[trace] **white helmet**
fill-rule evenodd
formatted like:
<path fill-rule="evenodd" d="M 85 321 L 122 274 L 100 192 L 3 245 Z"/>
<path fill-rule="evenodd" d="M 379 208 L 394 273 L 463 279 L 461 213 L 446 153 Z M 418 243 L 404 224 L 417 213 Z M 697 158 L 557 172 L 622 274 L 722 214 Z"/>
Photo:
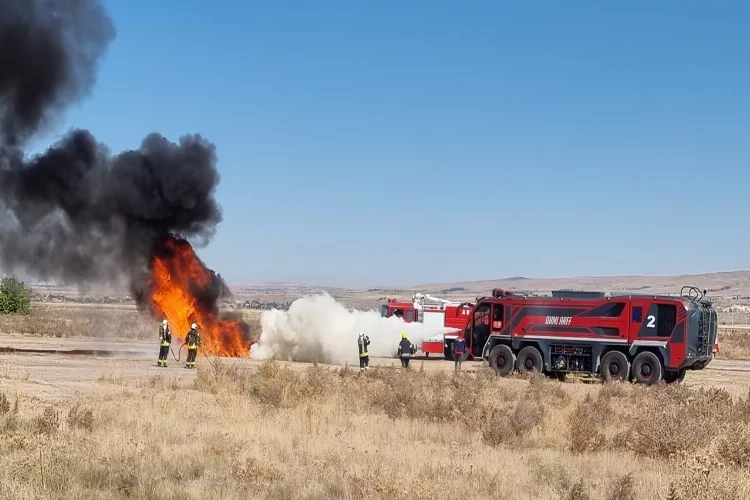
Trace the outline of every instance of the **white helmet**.
<path fill-rule="evenodd" d="M 196 323 L 192 323 L 191 328 L 193 329 L 197 329 L 197 325 Z"/>
<path fill-rule="evenodd" d="M 165 326 L 167 326 L 168 322 L 167 318 L 166 320 L 165 318 L 162 323 Z"/>

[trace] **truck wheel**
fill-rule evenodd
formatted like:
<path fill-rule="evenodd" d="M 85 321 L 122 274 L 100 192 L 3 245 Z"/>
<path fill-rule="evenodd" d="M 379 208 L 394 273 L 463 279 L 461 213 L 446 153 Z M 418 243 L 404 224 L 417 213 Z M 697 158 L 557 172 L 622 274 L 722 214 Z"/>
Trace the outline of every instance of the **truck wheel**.
<path fill-rule="evenodd" d="M 633 376 L 636 382 L 647 385 L 652 385 L 661 381 L 663 374 L 663 368 L 658 358 L 654 353 L 647 351 L 643 351 L 636 356 L 633 362 Z"/>
<path fill-rule="evenodd" d="M 506 377 L 514 370 L 516 362 L 516 357 L 508 345 L 500 344 L 492 349 L 490 353 L 490 365 L 498 376 Z"/>
<path fill-rule="evenodd" d="M 631 367 L 626 355 L 619 351 L 609 351 L 601 359 L 600 373 L 602 378 L 605 382 L 612 381 L 626 381 L 629 377 Z"/>
<path fill-rule="evenodd" d="M 683 381 L 686 373 L 686 369 L 682 369 L 677 371 L 664 371 L 664 381 L 667 383 L 675 383 L 675 382 L 679 383 Z"/>
<path fill-rule="evenodd" d="M 518 371 L 523 374 L 528 374 L 534 372 L 542 372 L 543 368 L 543 362 L 542 355 L 536 347 L 532 346 L 526 346 L 518 353 L 517 362 Z"/>

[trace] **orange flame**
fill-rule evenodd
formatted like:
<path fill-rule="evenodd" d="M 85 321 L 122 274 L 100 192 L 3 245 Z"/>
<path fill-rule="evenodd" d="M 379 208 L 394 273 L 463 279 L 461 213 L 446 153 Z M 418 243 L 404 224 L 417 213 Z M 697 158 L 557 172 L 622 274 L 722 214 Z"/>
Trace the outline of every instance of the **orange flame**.
<path fill-rule="evenodd" d="M 170 235 L 162 243 L 152 261 L 149 283 L 149 299 L 153 310 L 167 319 L 174 338 L 184 339 L 190 329 L 191 323 L 196 323 L 202 340 L 198 353 L 213 356 L 233 357 L 247 356 L 250 348 L 250 342 L 247 335 L 247 325 L 242 322 L 219 318 L 216 302 L 218 295 L 215 289 L 222 284 L 211 271 L 207 269 L 186 240 L 178 239 Z M 213 290 L 214 296 L 210 295 Z"/>

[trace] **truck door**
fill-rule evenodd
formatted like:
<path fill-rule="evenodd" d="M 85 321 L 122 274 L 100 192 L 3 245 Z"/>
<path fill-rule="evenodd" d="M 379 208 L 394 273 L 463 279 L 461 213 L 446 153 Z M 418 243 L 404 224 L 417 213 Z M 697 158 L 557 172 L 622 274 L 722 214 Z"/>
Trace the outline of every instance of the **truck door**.
<path fill-rule="evenodd" d="M 472 355 L 476 357 L 481 356 L 484 346 L 490 334 L 491 320 L 490 322 L 491 303 L 481 303 L 475 307 L 471 322 L 473 325 L 471 336 L 471 349 Z"/>
<path fill-rule="evenodd" d="M 639 333 L 644 327 L 644 319 L 647 315 L 650 303 L 650 300 L 634 298 L 630 302 L 630 318 L 628 334 L 628 340 L 630 344 L 638 337 Z M 649 317 L 648 322 L 653 321 Z"/>

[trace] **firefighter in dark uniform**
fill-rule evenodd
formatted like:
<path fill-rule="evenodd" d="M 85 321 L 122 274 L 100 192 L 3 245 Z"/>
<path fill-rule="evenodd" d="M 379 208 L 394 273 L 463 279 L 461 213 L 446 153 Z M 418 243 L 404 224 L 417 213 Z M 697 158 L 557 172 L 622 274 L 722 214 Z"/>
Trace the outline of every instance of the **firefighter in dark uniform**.
<path fill-rule="evenodd" d="M 201 338 L 199 333 L 197 329 L 197 324 L 193 323 L 191 326 L 191 329 L 188 333 L 186 337 L 186 342 L 188 349 L 188 354 L 185 367 L 191 369 L 195 369 L 195 361 L 197 353 L 197 349 L 201 342 Z"/>
<path fill-rule="evenodd" d="M 159 329 L 160 348 L 158 362 L 156 366 L 167 367 L 169 350 L 171 343 L 172 337 L 171 332 L 168 325 L 168 320 L 164 319 Z"/>
<path fill-rule="evenodd" d="M 408 339 L 407 333 L 403 331 L 402 335 L 402 339 L 399 344 L 398 351 L 398 355 L 400 359 L 403 368 L 408 368 L 411 355 L 415 354 L 415 346 Z"/>
<path fill-rule="evenodd" d="M 368 347 L 370 343 L 369 335 L 367 336 L 361 331 L 358 338 L 358 344 L 360 364 L 360 371 L 368 370 L 369 365 L 369 358 Z"/>

